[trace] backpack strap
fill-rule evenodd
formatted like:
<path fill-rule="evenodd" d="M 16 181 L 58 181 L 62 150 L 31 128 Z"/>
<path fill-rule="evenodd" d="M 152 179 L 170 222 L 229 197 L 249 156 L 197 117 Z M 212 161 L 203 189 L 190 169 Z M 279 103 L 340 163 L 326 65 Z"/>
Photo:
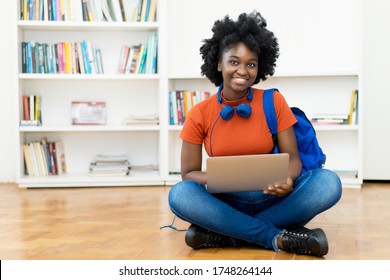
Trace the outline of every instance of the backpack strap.
<path fill-rule="evenodd" d="M 278 145 L 277 128 L 277 120 L 274 102 L 273 94 L 275 90 L 278 90 L 275 88 L 270 88 L 272 89 L 268 89 L 264 90 L 263 97 L 263 107 L 268 127 L 272 136 L 273 143 L 274 145 L 270 153 L 274 153 Z"/>

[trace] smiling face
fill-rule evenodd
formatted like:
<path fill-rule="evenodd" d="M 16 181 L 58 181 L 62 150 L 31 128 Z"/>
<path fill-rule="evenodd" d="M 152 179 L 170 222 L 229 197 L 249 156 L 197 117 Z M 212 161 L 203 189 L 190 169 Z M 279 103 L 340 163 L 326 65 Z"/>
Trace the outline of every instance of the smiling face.
<path fill-rule="evenodd" d="M 224 86 L 223 87 L 223 95 L 226 100 L 236 100 L 241 98 L 246 95 L 248 89 L 255 81 L 258 71 L 258 57 L 256 53 L 247 48 L 244 43 L 240 42 L 223 52 L 222 57 L 218 65 L 218 71 L 222 72 Z"/>

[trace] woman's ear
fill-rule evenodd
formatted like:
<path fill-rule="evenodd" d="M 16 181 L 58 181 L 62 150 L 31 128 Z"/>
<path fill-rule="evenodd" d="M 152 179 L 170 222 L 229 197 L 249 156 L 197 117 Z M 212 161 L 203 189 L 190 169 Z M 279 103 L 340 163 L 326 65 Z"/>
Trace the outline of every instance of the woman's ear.
<path fill-rule="evenodd" d="M 222 71 L 221 62 L 222 61 L 218 62 L 218 64 L 217 68 L 218 72 L 221 72 Z"/>

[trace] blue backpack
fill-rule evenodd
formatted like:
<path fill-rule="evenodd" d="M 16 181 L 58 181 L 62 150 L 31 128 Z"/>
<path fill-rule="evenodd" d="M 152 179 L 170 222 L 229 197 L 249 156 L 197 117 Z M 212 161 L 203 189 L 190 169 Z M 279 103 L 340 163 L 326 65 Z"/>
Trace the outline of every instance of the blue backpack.
<path fill-rule="evenodd" d="M 293 127 L 296 135 L 298 149 L 302 165 L 302 169 L 301 174 L 309 170 L 321 168 L 324 166 L 326 160 L 326 156 L 319 145 L 316 135 L 315 129 L 303 111 L 295 107 L 290 107 L 297 120 Z M 271 153 L 278 153 L 277 122 L 276 113 L 274 103 L 273 92 L 278 89 L 271 88 L 264 91 L 263 102 L 263 106 L 267 123 L 271 133 L 274 146 Z"/>

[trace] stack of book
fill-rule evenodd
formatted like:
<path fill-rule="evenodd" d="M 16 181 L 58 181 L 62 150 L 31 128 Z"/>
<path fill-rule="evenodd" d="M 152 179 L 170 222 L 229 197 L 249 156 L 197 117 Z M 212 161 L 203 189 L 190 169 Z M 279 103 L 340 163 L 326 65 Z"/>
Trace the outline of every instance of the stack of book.
<path fill-rule="evenodd" d="M 311 121 L 313 125 L 335 125 L 348 124 L 349 116 L 348 114 L 316 114 L 312 116 Z"/>
<path fill-rule="evenodd" d="M 126 176 L 129 174 L 131 167 L 127 155 L 125 154 L 116 155 L 112 154 L 98 154 L 95 159 L 95 162 L 90 163 L 89 172 L 90 176 L 94 177 L 115 176 Z"/>
<path fill-rule="evenodd" d="M 152 164 L 138 165 L 132 165 L 131 172 L 132 172 L 132 176 L 157 176 L 159 173 L 159 169 L 158 165 L 154 164 L 150 163 Z"/>
<path fill-rule="evenodd" d="M 158 115 L 133 115 L 128 117 L 123 120 L 123 125 L 158 125 L 159 123 L 159 119 Z"/>

